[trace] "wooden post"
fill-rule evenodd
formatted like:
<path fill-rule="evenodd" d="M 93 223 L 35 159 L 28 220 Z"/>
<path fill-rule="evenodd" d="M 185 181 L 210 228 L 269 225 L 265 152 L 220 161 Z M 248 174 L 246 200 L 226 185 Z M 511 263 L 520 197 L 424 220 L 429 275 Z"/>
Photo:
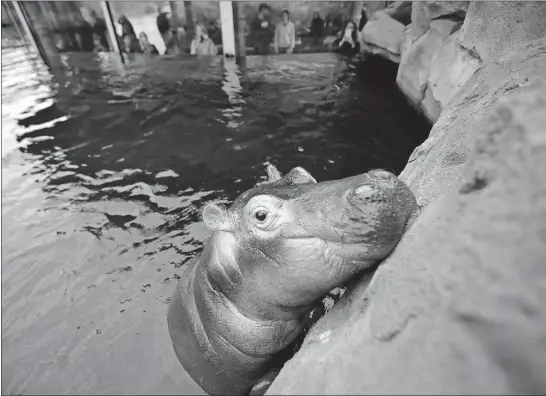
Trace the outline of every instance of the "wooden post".
<path fill-rule="evenodd" d="M 26 37 L 30 43 L 33 49 L 43 57 L 44 55 L 40 49 L 33 35 L 29 26 L 28 21 L 18 1 L 12 1 L 13 8 L 14 8 L 18 18 L 24 31 Z"/>
<path fill-rule="evenodd" d="M 220 11 L 222 39 L 223 51 L 224 57 L 235 57 L 236 53 L 235 36 L 234 15 L 232 3 L 231 1 L 219 1 Z"/>
<path fill-rule="evenodd" d="M 113 48 L 115 52 L 119 53 L 122 63 L 125 63 L 125 60 L 117 39 L 117 35 L 115 29 L 109 2 L 107 1 L 101 1 L 101 4 L 108 30 L 110 38 Z"/>

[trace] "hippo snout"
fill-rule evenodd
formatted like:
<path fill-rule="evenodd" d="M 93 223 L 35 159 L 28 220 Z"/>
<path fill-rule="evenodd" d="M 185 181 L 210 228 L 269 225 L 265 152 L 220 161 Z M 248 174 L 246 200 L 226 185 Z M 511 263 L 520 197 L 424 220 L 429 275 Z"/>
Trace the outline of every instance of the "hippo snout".
<path fill-rule="evenodd" d="M 369 172 L 360 176 L 356 183 L 347 190 L 346 195 L 350 203 L 357 204 L 364 202 L 373 202 L 382 197 L 384 198 L 387 191 L 395 189 L 398 180 L 394 174 L 385 170 L 377 169 Z"/>

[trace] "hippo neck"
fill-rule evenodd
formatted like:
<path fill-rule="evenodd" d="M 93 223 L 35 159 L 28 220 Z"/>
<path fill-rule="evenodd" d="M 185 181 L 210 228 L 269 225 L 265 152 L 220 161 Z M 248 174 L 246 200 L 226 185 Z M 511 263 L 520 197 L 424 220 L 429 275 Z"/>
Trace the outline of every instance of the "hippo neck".
<path fill-rule="evenodd" d="M 241 354 L 242 359 L 249 356 L 256 358 L 268 358 L 287 347 L 300 333 L 304 325 L 302 315 L 285 316 L 276 318 L 263 318 L 241 309 L 230 296 L 232 291 L 239 286 L 245 294 L 245 289 L 239 282 L 240 272 L 232 272 L 237 264 L 228 261 L 234 257 L 230 255 L 219 255 L 213 244 L 218 242 L 213 236 L 206 246 L 200 259 L 200 264 L 196 268 L 194 283 L 194 296 L 197 310 L 202 321 L 209 324 L 207 331 L 208 337 L 214 349 L 229 349 L 233 348 Z M 283 341 L 270 343 L 274 339 Z M 249 295 L 243 298 L 254 298 Z"/>
<path fill-rule="evenodd" d="M 276 267 L 277 263 L 272 263 L 271 259 L 261 254 L 236 254 L 235 251 L 242 249 L 231 233 L 214 233 L 208 242 L 201 256 L 201 265 L 205 271 L 205 275 L 213 289 L 223 296 L 224 300 L 233 304 L 233 308 L 250 320 L 259 322 L 280 321 L 287 322 L 298 320 L 305 316 L 315 307 L 317 300 L 322 299 L 331 288 L 322 291 L 316 287 L 306 291 L 304 296 L 300 296 L 295 299 L 287 299 L 277 298 L 278 291 L 264 290 L 255 281 L 244 275 L 244 266 L 266 270 L 266 268 Z M 275 273 L 261 275 L 275 277 Z M 243 259 L 244 263 L 236 262 Z M 251 247 L 246 247 L 247 252 Z M 304 287 L 299 287 L 299 292 Z M 285 292 L 290 294 L 290 290 Z M 295 300 L 300 300 L 298 304 Z"/>

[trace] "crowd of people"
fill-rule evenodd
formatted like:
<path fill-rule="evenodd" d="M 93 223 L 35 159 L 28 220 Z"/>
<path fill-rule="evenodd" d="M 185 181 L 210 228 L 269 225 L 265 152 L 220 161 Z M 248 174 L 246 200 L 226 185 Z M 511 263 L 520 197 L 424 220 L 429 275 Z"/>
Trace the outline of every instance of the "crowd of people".
<path fill-rule="evenodd" d="M 288 54 L 299 51 L 296 47 L 304 41 L 308 47 L 317 49 L 326 47 L 330 50 L 335 51 L 347 56 L 352 56 L 360 52 L 360 46 L 357 36 L 367 21 L 366 10 L 362 11 L 359 25 L 341 15 L 323 18 L 318 11 L 314 12 L 309 28 L 299 34 L 288 10 L 281 10 L 280 21 L 274 24 L 272 8 L 266 3 L 260 3 L 255 17 L 250 24 L 247 34 L 247 45 L 254 49 L 254 54 Z M 187 26 L 176 26 L 172 23 L 170 7 L 160 7 L 156 20 L 157 29 L 165 45 L 165 55 L 175 55 L 188 52 L 192 55 L 216 55 L 218 51 L 218 44 L 221 44 L 221 31 L 217 21 L 211 21 L 207 24 L 197 23 L 190 41 Z M 84 23 L 67 39 L 67 35 L 57 34 L 56 43 L 60 51 L 71 51 L 75 50 L 101 52 L 110 50 L 106 24 L 103 18 L 98 17 L 94 10 L 87 9 L 83 14 Z M 160 55 L 157 47 L 151 43 L 146 32 L 141 32 L 137 35 L 132 24 L 124 14 L 117 21 L 120 26 L 121 35 L 117 37 L 120 48 L 124 53 L 140 53 L 152 55 Z"/>
<path fill-rule="evenodd" d="M 156 46 L 149 42 L 147 34 L 142 31 L 137 38 L 136 34 L 132 25 L 129 21 L 125 16 L 121 16 L 118 21 L 121 26 L 122 33 L 121 40 L 118 40 L 122 51 L 128 53 L 141 53 L 153 55 L 159 55 L 159 51 L 157 50 Z"/>
<path fill-rule="evenodd" d="M 82 11 L 82 19 L 75 25 L 65 29 L 56 29 L 53 33 L 54 44 L 60 52 L 85 51 L 94 51 L 99 48 L 105 51 L 109 50 L 107 27 L 104 19 L 97 16 L 96 12 L 91 9 L 84 8 Z"/>
<path fill-rule="evenodd" d="M 213 31 L 215 38 L 221 37 L 221 33 L 219 28 L 214 22 L 210 22 L 208 28 L 202 23 L 197 23 L 194 28 L 195 34 L 188 46 L 187 33 L 187 28 L 183 26 L 172 26 L 170 15 L 171 13 L 169 7 L 158 8 L 158 15 L 156 19 L 157 28 L 165 45 L 165 55 L 175 55 L 188 52 L 192 55 L 216 55 L 218 52 L 217 46 L 213 39 L 209 36 L 209 28 Z M 149 42 L 147 34 L 143 32 L 139 33 L 138 39 L 130 21 L 124 15 L 119 18 L 118 22 L 121 26 L 121 51 L 128 53 L 160 54 L 155 46 Z"/>
<path fill-rule="evenodd" d="M 322 18 L 319 11 L 315 11 L 308 31 L 298 36 L 304 36 L 297 39 L 295 25 L 288 10 L 282 10 L 280 22 L 275 25 L 273 21 L 271 7 L 266 3 L 261 3 L 258 8 L 258 12 L 250 27 L 248 42 L 253 49 L 255 54 L 286 53 L 293 53 L 297 43 L 302 37 L 310 47 L 326 47 L 347 56 L 355 55 L 361 50 L 357 35 L 367 21 L 366 11 L 363 10 L 359 25 L 343 16 Z"/>

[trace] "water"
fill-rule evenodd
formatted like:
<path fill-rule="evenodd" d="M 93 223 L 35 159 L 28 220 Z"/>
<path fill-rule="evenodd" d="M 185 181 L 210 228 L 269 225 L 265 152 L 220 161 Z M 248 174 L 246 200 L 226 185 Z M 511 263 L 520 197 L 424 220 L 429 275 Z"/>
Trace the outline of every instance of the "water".
<path fill-rule="evenodd" d="M 284 173 L 296 166 L 304 166 L 318 181 L 350 176 L 378 167 L 400 173 L 414 147 L 423 142 L 430 126 L 411 111 L 395 88 L 392 64 L 375 60 L 359 66 L 349 65 L 334 54 L 307 54 L 273 57 L 249 57 L 244 66 L 223 65 L 221 58 L 200 60 L 134 58 L 123 72 L 113 57 L 98 58 L 91 54 L 73 54 L 64 58 L 53 75 L 37 58 L 11 42 L 2 42 L 2 394 L 196 394 L 201 391 L 181 369 L 172 350 L 166 324 L 166 308 L 181 266 L 198 253 L 209 234 L 198 217 L 204 203 L 214 200 L 230 203 L 238 194 L 265 179 L 265 163 L 272 162 Z"/>

